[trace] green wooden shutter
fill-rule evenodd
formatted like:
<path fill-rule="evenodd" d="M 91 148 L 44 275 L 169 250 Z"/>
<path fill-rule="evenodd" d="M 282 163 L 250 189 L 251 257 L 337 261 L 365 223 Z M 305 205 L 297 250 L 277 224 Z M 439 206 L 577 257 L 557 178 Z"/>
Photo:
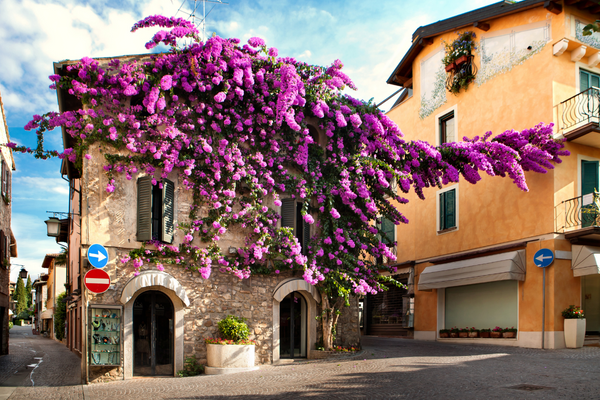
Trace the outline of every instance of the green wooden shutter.
<path fill-rule="evenodd" d="M 382 232 L 388 237 L 386 239 L 384 236 L 383 242 L 388 245 L 391 245 L 394 241 L 395 243 L 395 235 L 396 225 L 390 220 L 386 218 L 382 218 L 381 227 Z"/>
<path fill-rule="evenodd" d="M 580 70 L 580 92 L 582 92 L 586 90 L 590 87 L 589 80 L 589 74 L 586 72 L 582 70 Z"/>
<path fill-rule="evenodd" d="M 582 160 L 581 171 L 581 194 L 584 195 L 591 194 L 599 189 L 599 161 L 590 161 Z M 582 227 L 588 227 L 594 225 L 597 217 L 597 210 L 594 203 L 583 206 L 582 202 L 581 215 L 581 223 Z"/>
<path fill-rule="evenodd" d="M 138 179 L 137 184 L 137 241 L 147 241 L 152 239 L 152 191 L 153 187 L 152 182 L 152 177 L 146 176 Z"/>
<path fill-rule="evenodd" d="M 455 198 L 456 190 L 454 189 L 446 191 L 440 194 L 440 230 L 448 229 L 456 226 L 456 206 L 455 208 L 456 200 Z"/>
<path fill-rule="evenodd" d="M 281 227 L 293 227 L 292 231 L 295 236 L 296 234 L 296 201 L 291 198 L 282 199 L 281 214 L 282 219 L 281 220 Z"/>
<path fill-rule="evenodd" d="M 161 233 L 160 238 L 162 242 L 169 243 L 173 243 L 174 233 L 174 183 L 167 179 L 163 179 L 162 200 L 161 229 Z"/>
<path fill-rule="evenodd" d="M 303 219 L 302 225 L 303 223 L 303 245 L 302 254 L 304 255 L 308 255 L 308 247 L 310 240 L 310 224 L 306 223 Z"/>

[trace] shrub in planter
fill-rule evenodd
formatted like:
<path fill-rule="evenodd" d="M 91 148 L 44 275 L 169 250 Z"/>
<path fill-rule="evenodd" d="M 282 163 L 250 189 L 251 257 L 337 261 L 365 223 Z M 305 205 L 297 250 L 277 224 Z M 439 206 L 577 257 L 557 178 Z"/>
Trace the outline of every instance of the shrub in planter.
<path fill-rule="evenodd" d="M 442 338 L 448 338 L 450 334 L 450 330 L 448 329 L 441 329 L 439 332 L 439 337 Z"/>
<path fill-rule="evenodd" d="M 467 338 L 469 334 L 469 328 L 460 328 L 459 331 L 458 336 L 461 338 Z"/>
<path fill-rule="evenodd" d="M 450 329 L 450 337 L 453 338 L 457 338 L 459 333 L 459 329 L 456 327 L 454 327 Z"/>
<path fill-rule="evenodd" d="M 513 327 L 509 328 L 505 328 L 503 331 L 503 335 L 502 333 L 503 338 L 516 338 L 517 329 Z"/>
<path fill-rule="evenodd" d="M 477 338 L 479 333 L 479 330 L 474 327 L 470 327 L 472 328 L 469 328 L 468 335 L 469 338 Z"/>
<path fill-rule="evenodd" d="M 579 348 L 583 346 L 585 338 L 586 322 L 582 308 L 571 305 L 561 312 L 564 318 L 564 326 L 565 344 L 567 348 Z"/>
<path fill-rule="evenodd" d="M 502 337 L 503 329 L 497 326 L 492 331 L 490 336 L 492 337 L 490 338 L 500 338 Z"/>
<path fill-rule="evenodd" d="M 491 329 L 487 328 L 486 328 L 479 330 L 479 337 L 482 338 L 490 338 Z"/>
<path fill-rule="evenodd" d="M 244 318 L 229 315 L 224 319 L 218 322 L 218 326 L 219 332 L 222 338 L 209 338 L 205 340 L 207 347 L 207 365 L 205 369 L 205 373 L 210 375 L 215 374 L 226 374 L 259 369 L 255 365 L 255 341 L 248 339 L 250 332 Z"/>

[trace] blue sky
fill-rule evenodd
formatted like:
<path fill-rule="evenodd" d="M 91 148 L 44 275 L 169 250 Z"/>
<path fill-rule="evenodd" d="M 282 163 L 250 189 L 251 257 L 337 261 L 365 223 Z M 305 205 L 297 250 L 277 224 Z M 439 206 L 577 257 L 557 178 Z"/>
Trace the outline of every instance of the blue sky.
<path fill-rule="evenodd" d="M 205 4 L 207 12 L 212 9 L 207 19 L 206 32 L 224 37 L 236 37 L 245 42 L 252 36 L 264 37 L 268 46 L 279 48 L 279 56 L 291 56 L 312 64 L 328 65 L 338 58 L 344 62 L 346 72 L 359 88 L 352 96 L 367 100 L 373 98 L 379 103 L 398 89 L 384 83 L 411 44 L 411 35 L 416 28 L 493 3 L 489 0 L 475 0 L 467 2 L 422 0 L 418 2 L 405 0 L 356 1 L 228 0 L 228 5 Z M 56 93 L 48 88 L 53 62 L 68 59 L 79 59 L 85 56 L 100 57 L 145 53 L 144 43 L 154 34 L 149 30 L 140 30 L 133 34 L 129 32 L 132 25 L 146 16 L 157 14 L 175 16 L 184 0 L 151 0 L 142 2 L 133 0 L 1 0 L 0 5 L 0 89 L 5 108 L 11 139 L 21 144 L 35 145 L 35 133 L 22 130 L 32 115 L 57 110 Z M 46 211 L 68 211 L 68 184 L 60 177 L 58 160 L 38 161 L 27 155 L 15 154 L 16 170 L 13 175 L 13 210 L 12 228 L 17 240 L 19 257 L 11 263 L 24 265 L 34 278 L 42 272 L 41 264 L 45 253 L 60 251 L 60 247 L 45 234 Z M 45 147 L 62 150 L 61 136 L 56 131 L 46 138 Z M 15 281 L 19 266 L 11 269 L 11 279 Z M 193 1 L 186 0 L 183 9 L 193 8 Z"/>

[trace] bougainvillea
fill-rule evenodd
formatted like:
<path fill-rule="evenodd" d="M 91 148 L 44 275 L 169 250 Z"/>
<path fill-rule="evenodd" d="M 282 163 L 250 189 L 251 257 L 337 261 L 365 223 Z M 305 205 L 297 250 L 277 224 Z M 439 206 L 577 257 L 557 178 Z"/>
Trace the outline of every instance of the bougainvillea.
<path fill-rule="evenodd" d="M 363 294 L 383 291 L 381 271 L 394 269 L 376 262 L 384 256 L 393 261 L 396 257 L 387 239 L 374 222 L 383 216 L 397 224 L 408 222 L 396 206 L 407 201 L 396 193 L 394 182 L 404 194 L 413 188 L 421 198 L 425 188 L 458 181 L 461 174 L 468 182 L 478 182 L 481 170 L 490 175 L 509 176 L 521 189 L 527 190 L 523 171 L 544 172 L 565 153 L 562 143 L 552 140 L 552 125 L 540 125 L 522 132 L 508 131 L 489 140 L 492 134 L 435 147 L 421 141 L 405 142 L 398 127 L 373 105 L 342 94 L 341 90 L 355 86 L 343 72 L 340 60 L 328 67 L 312 66 L 291 58 L 277 57 L 277 49 L 267 47 L 261 38 L 252 38 L 243 46 L 238 40 L 213 37 L 202 43 L 194 27 L 185 20 L 153 16 L 137 23 L 134 29 L 157 25 L 171 30 L 158 32 L 145 47 L 151 48 L 162 42 L 172 47 L 168 52 L 121 61 L 116 59 L 104 65 L 89 57 L 67 67 L 65 74 L 50 76 L 55 85 L 81 101 L 81 109 L 35 117 L 26 128 L 37 129 L 40 140 L 38 149 L 12 148 L 45 157 L 55 154 L 42 149 L 43 132 L 61 126 L 77 144 L 59 154 L 81 167 L 91 144 L 101 142 L 117 149 L 105 155 L 109 194 L 118 189 L 113 176 L 124 173 L 129 180 L 138 173 L 151 174 L 156 186 L 173 171 L 179 172 L 181 186 L 193 192 L 189 222 L 178 227 L 184 231 L 184 242 L 171 245 L 153 241 L 120 260 L 138 269 L 145 263 L 155 263 L 160 270 L 167 263 L 184 265 L 207 278 L 215 267 L 245 279 L 252 273 L 273 273 L 292 268 L 304 270 L 304 279 L 327 293 L 323 309 L 334 310 L 340 303 L 330 306 L 328 296 L 346 298 L 350 293 Z M 281 200 L 290 196 L 301 203 L 304 222 L 316 226 L 305 253 L 289 228 L 277 228 L 280 217 L 268 204 L 281 205 Z M 223 254 L 218 242 L 225 232 L 236 229 L 247 233 L 246 242 L 235 255 Z M 176 47 L 177 38 L 191 38 L 191 44 Z M 209 208 L 208 216 L 199 217 L 199 208 Z"/>

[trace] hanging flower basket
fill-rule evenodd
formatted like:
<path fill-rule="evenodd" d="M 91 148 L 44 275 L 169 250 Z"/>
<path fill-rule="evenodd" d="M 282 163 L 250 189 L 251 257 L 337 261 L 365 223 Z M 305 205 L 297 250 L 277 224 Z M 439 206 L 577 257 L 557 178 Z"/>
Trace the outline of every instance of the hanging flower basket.
<path fill-rule="evenodd" d="M 448 72 L 449 72 L 455 69 L 456 68 L 456 64 L 454 62 L 450 64 L 445 67 L 445 71 Z"/>
<path fill-rule="evenodd" d="M 468 57 L 465 55 L 462 56 L 456 59 L 455 64 L 458 66 L 462 65 L 464 63 L 468 60 Z"/>

